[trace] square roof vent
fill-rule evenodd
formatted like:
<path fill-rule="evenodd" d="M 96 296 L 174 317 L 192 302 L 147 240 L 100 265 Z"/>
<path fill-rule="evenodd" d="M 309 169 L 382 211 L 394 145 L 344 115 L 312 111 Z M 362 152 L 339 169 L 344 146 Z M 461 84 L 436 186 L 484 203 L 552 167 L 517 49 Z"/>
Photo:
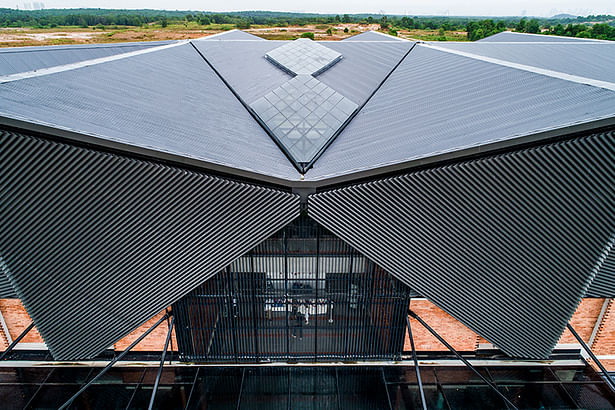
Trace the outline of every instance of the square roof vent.
<path fill-rule="evenodd" d="M 265 55 L 266 58 L 286 71 L 293 75 L 307 74 L 315 76 L 323 72 L 335 64 L 342 59 L 342 55 L 335 51 L 306 38 L 300 38 L 268 52 Z"/>

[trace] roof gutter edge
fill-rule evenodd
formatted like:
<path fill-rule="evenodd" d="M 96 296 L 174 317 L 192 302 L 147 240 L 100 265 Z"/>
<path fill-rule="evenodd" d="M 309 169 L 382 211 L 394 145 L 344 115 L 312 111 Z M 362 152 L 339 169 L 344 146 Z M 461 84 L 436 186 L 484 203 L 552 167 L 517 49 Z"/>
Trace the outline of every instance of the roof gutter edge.
<path fill-rule="evenodd" d="M 342 175 L 325 176 L 320 179 L 310 179 L 308 174 L 302 184 L 304 186 L 308 185 L 320 188 L 331 187 L 338 185 L 344 185 L 381 176 L 384 177 L 388 174 L 400 173 L 405 171 L 409 172 L 418 168 L 431 167 L 455 160 L 468 160 L 478 156 L 493 155 L 518 147 L 550 142 L 555 139 L 589 131 L 615 126 L 615 114 L 584 122 L 546 130 L 509 139 L 501 140 L 482 145 L 469 147 L 426 157 L 422 157 L 380 167 L 363 170 L 359 170 Z"/>
<path fill-rule="evenodd" d="M 95 149 L 97 148 L 110 151 L 121 155 L 134 156 L 140 159 L 161 162 L 166 162 L 170 165 L 191 168 L 203 172 L 212 171 L 222 176 L 237 177 L 244 179 L 247 183 L 272 185 L 284 187 L 288 189 L 296 186 L 301 176 L 298 172 L 296 181 L 282 177 L 267 175 L 252 171 L 183 156 L 120 142 L 108 140 L 100 137 L 54 127 L 49 125 L 39 124 L 0 115 L 0 126 L 4 126 L 27 132 L 32 132 L 46 136 L 56 137 L 65 141 L 88 145 Z"/>

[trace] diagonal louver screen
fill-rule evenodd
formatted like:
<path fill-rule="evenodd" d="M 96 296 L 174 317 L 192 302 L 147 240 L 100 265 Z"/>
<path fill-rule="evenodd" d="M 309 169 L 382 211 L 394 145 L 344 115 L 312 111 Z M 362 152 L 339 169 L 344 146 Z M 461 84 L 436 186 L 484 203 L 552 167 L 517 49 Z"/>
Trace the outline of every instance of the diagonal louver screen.
<path fill-rule="evenodd" d="M 18 296 L 23 302 L 54 357 L 61 360 L 92 358 L 158 312 L 188 293 L 224 267 L 297 217 L 299 213 L 299 197 L 289 193 L 227 180 L 195 172 L 9 132 L 0 132 L 0 206 L 0 255 L 9 268 L 5 270 Z"/>
<path fill-rule="evenodd" d="M 596 273 L 595 267 L 615 229 L 615 136 L 612 131 L 554 144 L 428 170 L 312 195 L 309 200 L 310 215 L 349 244 L 511 356 L 543 359 L 548 356 Z"/>

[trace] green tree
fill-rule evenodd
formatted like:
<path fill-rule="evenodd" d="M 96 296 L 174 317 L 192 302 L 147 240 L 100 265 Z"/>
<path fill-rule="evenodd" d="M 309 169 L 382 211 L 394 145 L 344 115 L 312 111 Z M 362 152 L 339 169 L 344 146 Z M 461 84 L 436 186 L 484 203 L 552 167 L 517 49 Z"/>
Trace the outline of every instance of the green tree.
<path fill-rule="evenodd" d="M 304 32 L 306 33 L 302 33 L 300 37 L 303 38 L 308 38 L 312 40 L 314 40 L 314 33 L 312 32 Z"/>
<path fill-rule="evenodd" d="M 388 21 L 387 20 L 387 16 L 382 16 L 380 24 L 381 29 L 384 30 L 388 29 L 389 25 Z"/>
<path fill-rule="evenodd" d="M 211 22 L 208 16 L 204 15 L 202 15 L 199 20 L 199 23 L 202 25 L 210 25 L 211 23 Z"/>
<path fill-rule="evenodd" d="M 162 27 L 162 28 L 166 28 L 168 26 L 168 22 L 166 18 L 162 18 L 164 19 L 161 19 L 160 23 Z"/>
<path fill-rule="evenodd" d="M 331 36 L 333 35 L 333 31 L 331 27 L 329 27 L 326 31 L 327 35 Z"/>
<path fill-rule="evenodd" d="M 344 14 L 343 17 L 342 21 L 345 23 L 351 23 L 351 19 L 349 15 L 348 14 Z"/>
<path fill-rule="evenodd" d="M 525 30 L 525 32 L 529 33 L 533 33 L 535 34 L 540 32 L 540 27 L 539 23 L 537 19 L 531 19 L 527 24 Z"/>
<path fill-rule="evenodd" d="M 405 28 L 410 29 L 411 29 L 415 28 L 415 24 L 413 19 L 408 17 L 405 17 L 405 16 L 401 18 L 400 25 Z"/>
<path fill-rule="evenodd" d="M 344 28 L 344 33 L 348 33 L 349 31 L 347 27 Z"/>
<path fill-rule="evenodd" d="M 527 21 L 525 18 L 521 18 L 519 22 L 516 27 L 516 31 L 521 32 L 526 32 L 526 25 Z"/>

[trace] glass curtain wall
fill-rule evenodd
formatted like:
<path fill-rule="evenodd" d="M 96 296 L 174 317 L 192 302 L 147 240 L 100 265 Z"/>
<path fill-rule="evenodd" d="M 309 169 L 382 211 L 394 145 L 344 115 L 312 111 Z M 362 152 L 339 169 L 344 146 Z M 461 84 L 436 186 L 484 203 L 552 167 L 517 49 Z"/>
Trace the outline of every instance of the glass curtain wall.
<path fill-rule="evenodd" d="M 233 263 L 173 306 L 176 319 L 180 358 L 189 361 L 244 361 L 371 359 L 398 359 L 402 351 L 410 292 L 407 287 L 305 215 L 294 222 Z"/>

